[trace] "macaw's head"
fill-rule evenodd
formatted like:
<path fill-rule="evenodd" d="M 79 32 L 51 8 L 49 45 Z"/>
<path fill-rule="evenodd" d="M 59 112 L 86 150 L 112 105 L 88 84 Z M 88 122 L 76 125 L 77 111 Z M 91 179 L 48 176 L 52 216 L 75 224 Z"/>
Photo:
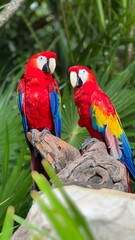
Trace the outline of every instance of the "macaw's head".
<path fill-rule="evenodd" d="M 78 88 L 80 87 L 87 82 L 92 82 L 90 83 L 96 84 L 96 78 L 92 71 L 87 67 L 83 66 L 73 66 L 71 67 L 70 67 L 68 71 L 69 71 L 70 75 L 70 81 L 73 88 Z"/>
<path fill-rule="evenodd" d="M 50 51 L 43 51 L 45 52 L 41 52 L 34 55 L 29 59 L 27 64 L 26 67 L 25 73 L 26 75 L 30 73 L 30 71 L 32 75 L 32 72 L 36 72 L 36 70 L 41 71 L 43 73 L 48 73 L 52 74 L 54 71 L 56 67 L 56 59 L 57 57 L 55 53 Z"/>

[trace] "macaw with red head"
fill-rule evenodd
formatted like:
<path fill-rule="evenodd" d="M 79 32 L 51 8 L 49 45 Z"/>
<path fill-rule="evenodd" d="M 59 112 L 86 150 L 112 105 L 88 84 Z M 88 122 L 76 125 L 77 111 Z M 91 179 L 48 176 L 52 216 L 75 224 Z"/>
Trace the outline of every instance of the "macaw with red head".
<path fill-rule="evenodd" d="M 28 61 L 25 70 L 24 76 L 19 82 L 17 87 L 18 99 L 18 104 L 19 110 L 21 114 L 23 127 L 26 138 L 27 140 L 27 132 L 30 131 L 32 132 L 32 140 L 34 144 L 35 139 L 35 135 L 37 130 L 42 131 L 40 137 L 42 141 L 45 134 L 50 131 L 53 134 L 60 137 L 61 133 L 61 124 L 60 109 L 59 90 L 58 85 L 56 81 L 52 76 L 56 66 L 56 54 L 50 51 L 46 52 L 41 52 L 32 56 Z M 33 146 L 28 143 L 31 151 L 32 159 L 32 170 L 36 170 L 39 172 L 44 172 L 41 164 L 41 157 L 38 153 Z"/>
<path fill-rule="evenodd" d="M 115 158 L 122 161 L 129 171 L 135 180 L 135 166 L 133 160 L 132 153 L 129 142 L 123 129 L 121 124 L 120 119 L 111 101 L 107 95 L 99 88 L 96 78 L 92 71 L 88 68 L 84 66 L 74 66 L 70 68 L 69 67 L 70 79 L 71 84 L 74 89 L 74 100 L 77 107 L 80 118 L 78 124 L 82 127 L 86 127 L 90 134 L 92 138 L 96 138 L 100 140 L 105 142 L 107 147 L 110 154 Z"/>

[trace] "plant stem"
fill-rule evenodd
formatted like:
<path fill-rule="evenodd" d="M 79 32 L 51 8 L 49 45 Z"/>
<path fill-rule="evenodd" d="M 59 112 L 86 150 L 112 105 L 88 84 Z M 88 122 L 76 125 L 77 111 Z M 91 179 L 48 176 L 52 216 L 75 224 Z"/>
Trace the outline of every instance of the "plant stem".
<path fill-rule="evenodd" d="M 70 60 L 73 65 L 74 62 L 74 57 L 71 49 L 70 38 L 68 28 L 68 26 L 65 13 L 64 10 L 62 2 L 62 0 L 60 0 L 60 6 L 63 19 L 65 33 L 67 40 L 68 49 L 69 49 Z"/>

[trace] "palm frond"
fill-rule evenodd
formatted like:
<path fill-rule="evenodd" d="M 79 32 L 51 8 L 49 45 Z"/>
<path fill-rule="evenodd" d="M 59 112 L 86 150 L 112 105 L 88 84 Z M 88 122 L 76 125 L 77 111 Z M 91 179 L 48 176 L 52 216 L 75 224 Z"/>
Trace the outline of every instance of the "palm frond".
<path fill-rule="evenodd" d="M 84 128 L 80 128 L 78 125 L 78 120 L 79 118 L 77 110 L 73 101 L 73 96 L 71 96 L 71 100 L 67 102 L 62 103 L 62 139 L 66 141 L 72 145 L 73 145 L 76 147 L 80 147 L 81 143 L 83 143 L 83 142 L 89 135 L 86 129 Z"/>

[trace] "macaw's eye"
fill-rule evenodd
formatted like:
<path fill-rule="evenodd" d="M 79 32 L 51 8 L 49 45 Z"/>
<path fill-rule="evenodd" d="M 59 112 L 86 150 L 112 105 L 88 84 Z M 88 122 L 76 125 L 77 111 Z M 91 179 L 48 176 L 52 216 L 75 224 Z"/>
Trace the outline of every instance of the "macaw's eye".
<path fill-rule="evenodd" d="M 40 56 L 38 58 L 39 61 L 43 61 L 42 60 L 46 59 L 46 57 Z"/>
<path fill-rule="evenodd" d="M 39 56 L 37 59 L 37 64 L 38 68 L 42 70 L 43 66 L 47 63 L 47 58 L 44 56 Z"/>
<path fill-rule="evenodd" d="M 84 69 L 80 69 L 78 74 L 83 83 L 84 84 L 87 80 L 88 76 L 88 72 Z"/>

